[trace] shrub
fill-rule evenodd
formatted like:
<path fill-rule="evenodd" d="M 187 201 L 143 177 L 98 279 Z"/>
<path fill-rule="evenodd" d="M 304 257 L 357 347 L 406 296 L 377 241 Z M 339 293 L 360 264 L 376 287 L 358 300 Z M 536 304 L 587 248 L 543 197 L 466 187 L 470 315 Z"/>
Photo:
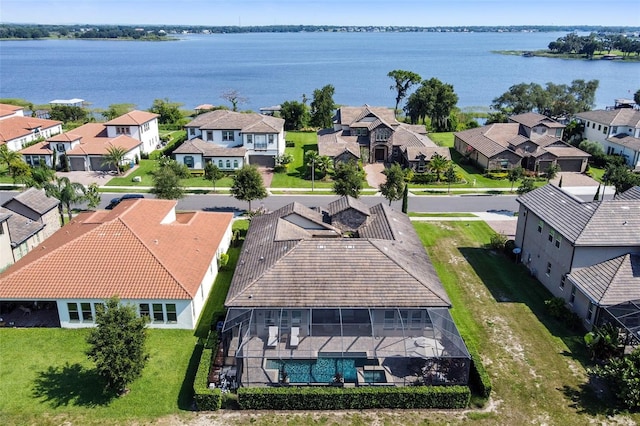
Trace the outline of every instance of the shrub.
<path fill-rule="evenodd" d="M 226 253 L 221 253 L 219 256 L 219 266 L 220 270 L 224 270 L 226 267 L 228 263 L 229 259 L 229 255 Z"/>
<path fill-rule="evenodd" d="M 580 329 L 582 326 L 582 322 L 581 318 L 567 307 L 564 299 L 559 297 L 554 297 L 545 301 L 547 312 L 553 317 L 564 323 L 569 329 L 576 330 Z"/>
<path fill-rule="evenodd" d="M 412 179 L 412 182 L 416 184 L 429 184 L 437 181 L 437 177 L 435 174 L 431 173 L 415 173 Z"/>
<path fill-rule="evenodd" d="M 508 175 L 508 172 L 504 172 L 500 171 L 502 172 L 489 172 L 485 174 L 485 176 L 491 179 L 496 180 L 500 180 L 507 179 Z"/>
<path fill-rule="evenodd" d="M 491 249 L 503 251 L 505 248 L 506 243 L 508 238 L 505 235 L 501 233 L 492 233 L 494 234 L 490 237 L 490 241 L 489 246 Z"/>
<path fill-rule="evenodd" d="M 478 395 L 485 400 L 489 398 L 492 390 L 492 384 L 491 379 L 482 362 L 480 356 L 475 347 L 467 342 L 465 343 L 471 356 L 471 363 L 469 377 L 469 385 L 473 393 Z"/>
<path fill-rule="evenodd" d="M 238 402 L 241 409 L 310 410 L 319 410 L 394 408 L 414 409 L 419 408 L 432 408 L 449 409 L 462 408 L 467 407 L 470 399 L 470 389 L 465 386 L 420 386 L 398 387 L 367 387 L 347 388 L 330 386 L 324 387 L 285 387 L 242 388 L 238 389 Z"/>
<path fill-rule="evenodd" d="M 295 146 L 295 142 L 293 141 L 285 141 L 285 147 L 290 148 L 294 148 Z"/>
<path fill-rule="evenodd" d="M 212 356 L 215 352 L 215 348 L 206 350 L 200 342 L 194 349 L 194 353 L 200 352 L 200 361 L 193 385 L 195 403 L 198 410 L 203 411 L 211 411 L 220 409 L 222 402 L 222 393 L 219 388 L 209 389 L 208 384 L 208 376 L 212 361 Z"/>

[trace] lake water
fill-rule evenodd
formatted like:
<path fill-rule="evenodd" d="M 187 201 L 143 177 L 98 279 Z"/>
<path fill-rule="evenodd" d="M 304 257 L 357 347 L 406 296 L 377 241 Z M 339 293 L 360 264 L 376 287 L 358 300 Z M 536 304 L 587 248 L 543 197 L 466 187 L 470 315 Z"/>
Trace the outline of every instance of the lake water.
<path fill-rule="evenodd" d="M 424 79 L 434 77 L 452 85 L 459 98 L 458 107 L 488 107 L 493 99 L 506 91 L 512 85 L 524 82 L 568 84 L 574 79 L 599 80 L 600 84 L 596 96 L 596 108 L 612 105 L 615 98 L 630 97 L 640 88 L 640 63 L 624 63 L 616 61 L 583 61 L 500 55 L 490 52 L 498 50 L 540 50 L 565 33 L 261 33 L 263 34 L 190 35 L 171 42 L 90 41 L 70 40 L 0 41 L 0 97 L 22 98 L 42 105 L 54 99 L 83 98 L 93 106 L 103 108 L 115 103 L 133 103 L 140 109 L 148 109 L 156 98 L 167 98 L 189 109 L 203 103 L 230 105 L 219 96 L 226 90 L 235 89 L 248 101 L 239 108 L 255 110 L 290 100 L 302 100 L 302 94 L 312 97 L 313 90 L 331 83 L 335 88 L 334 102 L 346 105 L 394 106 L 395 93 L 390 88 L 392 80 L 386 76 L 390 70 L 401 69 L 417 72 Z"/>

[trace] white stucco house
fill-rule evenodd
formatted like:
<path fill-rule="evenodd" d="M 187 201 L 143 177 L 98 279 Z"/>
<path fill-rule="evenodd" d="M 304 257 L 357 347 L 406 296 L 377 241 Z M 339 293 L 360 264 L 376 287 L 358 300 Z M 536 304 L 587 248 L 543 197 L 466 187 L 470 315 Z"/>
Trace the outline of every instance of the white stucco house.
<path fill-rule="evenodd" d="M 6 144 L 9 151 L 19 151 L 25 146 L 41 138 L 47 138 L 62 132 L 62 122 L 54 120 L 36 118 L 24 116 L 24 111 L 22 107 L 6 104 L 0 104 L 0 145 Z"/>
<path fill-rule="evenodd" d="M 108 138 L 115 138 L 121 135 L 129 136 L 142 142 L 140 149 L 142 153 L 148 154 L 159 147 L 160 140 L 158 126 L 158 114 L 148 112 L 144 111 L 134 110 L 105 123 Z"/>
<path fill-rule="evenodd" d="M 607 155 L 619 155 L 625 158 L 627 165 L 636 170 L 640 170 L 640 111 L 633 108 L 617 108 L 619 109 L 589 111 L 576 114 L 575 118 L 584 125 L 583 137 L 588 140 L 594 141 L 600 143 Z"/>
<path fill-rule="evenodd" d="M 0 301 L 5 305 L 29 307 L 48 306 L 56 308 L 60 326 L 64 328 L 91 327 L 95 325 L 96 307 L 112 296 L 118 296 L 123 303 L 133 305 L 140 316 L 148 317 L 150 328 L 194 329 L 218 272 L 218 259 L 229 247 L 232 237 L 231 227 L 233 214 L 208 212 L 176 212 L 176 200 L 132 199 L 121 202 L 112 210 L 81 213 L 51 237 L 34 252 L 29 253 L 0 274 Z"/>
<path fill-rule="evenodd" d="M 223 170 L 231 170 L 240 168 L 245 164 L 253 164 L 274 167 L 274 157 L 284 153 L 285 149 L 284 119 L 253 113 L 242 113 L 225 110 L 217 110 L 201 114 L 185 126 L 187 133 L 187 141 L 173 152 L 178 163 L 186 164 L 191 169 L 202 169 L 207 161 L 211 161 Z"/>

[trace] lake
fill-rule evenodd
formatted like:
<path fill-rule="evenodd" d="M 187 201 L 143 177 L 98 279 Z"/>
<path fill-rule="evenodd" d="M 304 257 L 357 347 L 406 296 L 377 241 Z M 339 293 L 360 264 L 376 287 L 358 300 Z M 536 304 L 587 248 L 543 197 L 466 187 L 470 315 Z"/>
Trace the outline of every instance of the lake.
<path fill-rule="evenodd" d="M 290 100 L 302 100 L 302 95 L 312 98 L 313 90 L 331 83 L 335 88 L 334 102 L 345 105 L 394 106 L 395 92 L 389 89 L 393 81 L 386 75 L 390 70 L 401 69 L 417 72 L 424 80 L 434 77 L 452 85 L 459 98 L 458 107 L 486 108 L 512 85 L 525 82 L 568 84 L 574 79 L 599 80 L 600 84 L 596 94 L 596 109 L 612 105 L 615 98 L 631 97 L 640 87 L 640 64 L 598 60 L 584 61 L 501 55 L 491 52 L 501 50 L 541 50 L 564 33 L 269 33 L 197 35 L 180 36 L 178 41 L 157 42 L 62 40 L 0 41 L 0 98 L 21 98 L 42 105 L 54 99 L 82 98 L 94 108 L 103 108 L 116 103 L 134 103 L 138 109 L 148 109 L 158 97 L 181 103 L 189 110 L 202 103 L 230 105 L 219 96 L 226 90 L 233 89 L 248 100 L 239 108 L 255 110 Z"/>

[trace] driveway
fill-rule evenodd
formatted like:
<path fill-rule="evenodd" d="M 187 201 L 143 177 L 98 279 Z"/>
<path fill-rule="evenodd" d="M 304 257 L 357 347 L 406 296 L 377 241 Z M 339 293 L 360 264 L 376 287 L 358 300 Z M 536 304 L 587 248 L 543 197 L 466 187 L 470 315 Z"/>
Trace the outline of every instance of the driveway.
<path fill-rule="evenodd" d="M 56 172 L 56 176 L 61 177 L 67 177 L 72 182 L 76 182 L 88 186 L 92 183 L 95 183 L 99 186 L 103 186 L 111 179 L 116 176 L 115 172 L 89 171 L 73 171 L 69 172 Z M 137 169 L 134 167 L 118 177 L 125 177 Z"/>
<path fill-rule="evenodd" d="M 386 176 L 382 173 L 385 167 L 383 163 L 375 163 L 371 164 L 367 164 L 363 167 L 366 173 L 366 178 L 368 185 L 372 187 L 377 189 L 382 184 L 386 182 Z"/>

